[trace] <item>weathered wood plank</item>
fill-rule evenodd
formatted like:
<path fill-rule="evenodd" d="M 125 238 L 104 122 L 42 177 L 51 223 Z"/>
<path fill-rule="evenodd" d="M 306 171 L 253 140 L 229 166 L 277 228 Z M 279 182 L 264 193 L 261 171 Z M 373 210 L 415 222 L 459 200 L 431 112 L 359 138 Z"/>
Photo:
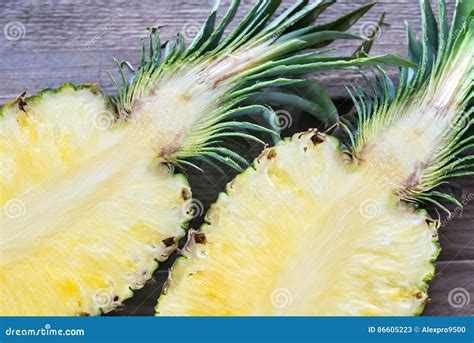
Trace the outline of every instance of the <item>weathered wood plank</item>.
<path fill-rule="evenodd" d="M 139 39 L 146 36 L 146 27 L 163 26 L 162 35 L 164 39 L 169 39 L 177 32 L 183 32 L 188 41 L 192 38 L 200 24 L 204 21 L 214 1 L 210 0 L 196 2 L 187 0 L 175 1 L 159 1 L 149 0 L 131 3 L 123 0 L 75 1 L 30 0 L 24 1 L 5 0 L 0 3 L 0 27 L 4 29 L 7 24 L 23 25 L 24 31 L 13 37 L 24 37 L 18 40 L 7 40 L 5 35 L 0 35 L 0 74 L 2 78 L 0 86 L 0 102 L 4 102 L 15 97 L 25 89 L 31 92 L 36 92 L 41 88 L 57 86 L 65 82 L 100 82 L 104 91 L 113 92 L 113 86 L 108 77 L 103 76 L 108 71 L 113 70 L 112 56 L 137 63 Z M 405 55 L 405 44 L 403 20 L 411 22 L 417 31 L 420 26 L 418 4 L 411 0 L 401 0 L 393 1 L 383 0 L 354 27 L 353 32 L 363 34 L 374 25 L 383 11 L 387 12 L 386 22 L 391 26 L 383 26 L 379 38 L 374 47 L 374 53 L 396 52 Z M 334 96 L 346 96 L 342 86 L 347 78 L 347 72 L 326 72 L 318 77 Z M 363 0 L 352 1 L 344 0 L 333 6 L 321 18 L 322 23 L 367 2 Z M 354 42 L 343 42 L 338 44 L 341 53 L 353 52 Z M 243 1 L 237 19 L 241 18 L 253 1 Z M 14 58 L 10 55 L 25 55 L 21 58 Z M 449 10 L 453 8 L 453 1 L 449 1 Z M 229 4 L 229 0 L 222 2 Z"/>
<path fill-rule="evenodd" d="M 474 260 L 474 182 L 471 177 L 471 181 L 463 180 L 465 182 L 460 182 L 463 188 L 463 195 L 459 198 L 464 205 L 464 208 L 454 208 L 452 211 L 452 217 L 447 217 L 445 213 L 440 213 L 441 217 L 441 226 L 439 232 L 440 243 L 443 249 L 439 257 L 440 261 L 463 260 Z"/>
<path fill-rule="evenodd" d="M 436 275 L 431 284 L 428 292 L 430 297 L 429 301 L 425 308 L 424 315 L 444 315 L 448 316 L 457 315 L 474 315 L 474 261 L 455 261 L 451 262 L 437 262 Z"/>

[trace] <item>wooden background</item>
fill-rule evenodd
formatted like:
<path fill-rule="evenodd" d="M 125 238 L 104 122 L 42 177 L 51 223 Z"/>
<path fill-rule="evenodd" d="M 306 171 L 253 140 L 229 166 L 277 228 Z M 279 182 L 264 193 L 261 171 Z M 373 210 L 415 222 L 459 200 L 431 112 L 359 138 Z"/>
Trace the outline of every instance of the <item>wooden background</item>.
<path fill-rule="evenodd" d="M 126 1 L 122 0 L 86 0 L 82 1 L 66 0 L 1 0 L 0 8 L 0 104 L 11 100 L 24 91 L 32 94 L 43 88 L 56 87 L 65 82 L 81 83 L 88 82 L 98 82 L 104 91 L 114 94 L 114 89 L 106 72 L 113 71 L 112 57 L 129 60 L 136 65 L 139 57 L 139 39 L 147 36 L 146 27 L 165 26 L 162 30 L 162 38 L 167 39 L 177 32 L 182 32 L 188 40 L 192 39 L 200 25 L 205 19 L 213 1 L 167 0 Z M 460 180 L 464 192 L 463 198 L 466 205 L 463 211 L 448 220 L 443 216 L 445 225 L 440 229 L 440 240 L 443 250 L 437 263 L 437 274 L 429 289 L 430 300 L 425 310 L 425 315 L 474 315 L 474 182 L 470 180 Z M 387 12 L 386 21 L 374 46 L 373 53 L 383 53 L 390 52 L 405 55 L 405 42 L 403 21 L 408 20 L 416 31 L 420 30 L 420 12 L 417 0 L 382 0 L 351 30 L 355 33 L 365 33 L 375 23 L 383 11 Z M 160 266 L 153 280 L 128 301 L 115 315 L 151 315 L 172 260 Z M 232 176 L 218 177 L 207 170 L 204 176 L 191 173 L 190 178 L 194 196 L 208 207 Z M 345 72 L 327 72 L 312 76 L 324 84 L 340 104 L 345 104 L 344 78 L 352 75 Z M 321 21 L 340 15 L 367 2 L 342 0 L 326 12 Z M 307 116 L 296 115 L 291 128 L 285 134 L 306 129 L 316 124 Z M 254 1 L 243 0 L 237 17 L 238 21 Z M 340 53 L 350 53 L 354 49 L 350 43 L 338 44 Z M 455 1 L 448 1 L 448 8 L 452 14 Z M 196 229 L 200 222 L 199 217 L 191 223 Z M 224 6 L 231 1 L 222 0 Z"/>

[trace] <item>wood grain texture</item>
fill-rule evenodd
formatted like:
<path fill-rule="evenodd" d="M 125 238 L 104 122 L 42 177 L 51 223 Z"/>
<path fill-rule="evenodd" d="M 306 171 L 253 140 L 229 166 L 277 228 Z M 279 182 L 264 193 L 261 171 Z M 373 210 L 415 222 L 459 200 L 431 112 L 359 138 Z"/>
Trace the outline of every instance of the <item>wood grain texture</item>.
<path fill-rule="evenodd" d="M 205 20 L 214 0 L 193 1 L 189 0 L 148 0 L 131 2 L 124 0 L 22 0 L 2 0 L 0 6 L 0 103 L 5 103 L 24 91 L 33 94 L 42 88 L 56 87 L 65 82 L 82 83 L 99 83 L 104 91 L 113 94 L 114 89 L 106 72 L 114 70 L 112 58 L 126 59 L 136 64 L 139 58 L 139 40 L 147 36 L 146 27 L 163 26 L 162 39 L 169 39 L 177 32 L 182 32 L 188 41 L 192 39 L 200 25 Z M 463 180 L 465 207 L 463 211 L 456 210 L 453 218 L 441 217 L 440 241 L 443 249 L 438 262 L 437 275 L 430 288 L 431 302 L 426 306 L 425 315 L 444 315 L 473 314 L 474 291 L 472 284 L 474 276 L 474 181 Z M 388 13 L 385 22 L 389 25 L 383 26 L 372 53 L 385 53 L 390 52 L 405 55 L 404 19 L 408 21 L 416 31 L 420 31 L 420 13 L 417 0 L 381 0 L 351 31 L 361 35 L 377 21 L 382 12 Z M 161 283 L 165 280 L 171 261 L 160 267 L 155 276 L 154 282 L 137 293 L 118 314 L 152 314 Z M 189 174 L 194 195 L 207 207 L 232 177 L 232 173 L 224 177 L 207 170 L 204 175 Z M 355 79 L 357 75 L 343 71 L 331 71 L 311 76 L 326 86 L 333 97 L 345 97 L 344 83 L 349 79 Z M 321 17 L 321 23 L 367 2 L 363 0 L 341 0 Z M 457 288 L 465 289 L 470 299 L 467 305 L 458 307 L 449 305 L 448 293 Z M 303 130 L 318 124 L 306 116 L 295 117 L 293 125 L 285 134 Z M 349 54 L 354 50 L 354 43 L 343 42 L 338 45 L 338 53 Z M 253 1 L 243 0 L 236 22 L 242 17 Z M 454 1 L 447 1 L 449 13 L 453 11 Z M 198 227 L 200 223 L 197 219 L 191 226 Z M 222 1 L 225 5 L 231 1 Z M 286 4 L 293 2 L 285 0 Z"/>
<path fill-rule="evenodd" d="M 162 33 L 163 39 L 169 39 L 178 32 L 182 32 L 188 41 L 193 37 L 213 4 L 213 0 L 192 1 L 188 0 L 173 1 L 153 0 L 136 1 L 132 4 L 124 0 L 105 1 L 101 0 L 92 1 L 56 0 L 3 0 L 0 4 L 0 26 L 3 30 L 9 24 L 21 23 L 24 29 L 18 40 L 7 40 L 5 34 L 0 36 L 0 74 L 2 78 L 0 85 L 0 102 L 4 102 L 15 97 L 24 90 L 33 93 L 44 87 L 55 87 L 65 82 L 99 82 L 104 90 L 108 92 L 115 91 L 106 71 L 113 71 L 112 55 L 120 60 L 127 59 L 136 64 L 139 57 L 139 40 L 147 36 L 146 27 L 163 26 Z M 403 21 L 408 20 L 417 31 L 420 27 L 419 10 L 415 0 L 401 0 L 393 1 L 383 0 L 351 30 L 355 33 L 362 34 L 376 23 L 382 11 L 387 12 L 386 22 L 374 47 L 373 53 L 382 53 L 391 52 L 405 54 L 405 42 Z M 332 72 L 318 73 L 317 78 L 336 96 L 346 96 L 343 86 L 348 72 Z M 364 0 L 342 0 L 330 8 L 319 18 L 323 22 L 368 2 Z M 339 52 L 348 54 L 352 52 L 356 43 L 347 41 L 338 44 Z M 243 0 L 235 22 L 242 18 L 253 2 L 249 0 Z M 449 1 L 449 9 L 452 10 L 453 1 Z M 288 5 L 291 0 L 282 1 Z M 231 2 L 227 0 L 223 4 Z"/>

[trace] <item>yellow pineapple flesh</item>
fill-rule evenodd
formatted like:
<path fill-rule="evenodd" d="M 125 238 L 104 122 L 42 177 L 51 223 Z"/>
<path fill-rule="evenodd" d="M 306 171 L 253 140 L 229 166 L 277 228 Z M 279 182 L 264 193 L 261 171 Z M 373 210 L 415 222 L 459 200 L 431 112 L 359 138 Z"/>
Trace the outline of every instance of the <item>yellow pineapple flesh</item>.
<path fill-rule="evenodd" d="M 407 315 L 421 312 L 426 299 L 427 282 L 434 273 L 433 260 L 438 252 L 436 229 L 424 211 L 416 211 L 410 206 L 400 202 L 383 172 L 366 165 L 354 165 L 340 150 L 336 139 L 312 132 L 296 135 L 291 139 L 265 151 L 247 171 L 236 178 L 213 206 L 202 229 L 205 236 L 205 244 L 193 244 L 174 265 L 167 290 L 159 299 L 157 311 L 160 315 Z"/>
<path fill-rule="evenodd" d="M 0 171 L 1 237 L 0 244 L 0 315 L 61 315 L 96 314 L 109 311 L 132 295 L 132 290 L 140 288 L 158 266 L 157 261 L 166 259 L 176 240 L 183 236 L 184 230 L 181 226 L 187 218 L 184 208 L 190 194 L 187 182 L 181 175 L 175 175 L 155 158 L 151 149 L 141 142 L 133 127 L 117 124 L 104 98 L 93 86 L 75 87 L 67 85 L 57 90 L 44 92 L 38 96 L 5 107 L 0 118 L 0 150 L 2 165 Z"/>

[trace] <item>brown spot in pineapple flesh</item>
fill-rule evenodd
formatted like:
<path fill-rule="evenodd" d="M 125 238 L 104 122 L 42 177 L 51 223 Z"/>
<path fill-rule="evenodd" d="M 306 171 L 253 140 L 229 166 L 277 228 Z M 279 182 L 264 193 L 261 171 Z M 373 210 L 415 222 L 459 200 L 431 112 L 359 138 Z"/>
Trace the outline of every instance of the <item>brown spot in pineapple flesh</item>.
<path fill-rule="evenodd" d="M 171 155 L 179 151 L 180 147 L 172 145 L 167 145 L 161 149 L 159 154 L 158 155 L 159 157 L 163 157 Z"/>
<path fill-rule="evenodd" d="M 179 95 L 179 97 L 180 101 L 183 102 L 189 102 L 190 99 L 191 101 L 191 95 L 190 95 L 185 92 Z"/>
<path fill-rule="evenodd" d="M 171 237 L 161 241 L 165 244 L 165 248 L 162 250 L 161 255 L 162 257 L 166 258 L 178 249 L 178 242 L 172 237 Z"/>
<path fill-rule="evenodd" d="M 205 233 L 201 232 L 196 232 L 194 236 L 194 239 L 197 244 L 205 244 L 206 242 L 206 238 Z"/>
<path fill-rule="evenodd" d="M 317 131 L 316 131 L 311 138 L 311 140 L 315 146 L 316 145 L 319 144 L 325 141 L 325 136 Z"/>
<path fill-rule="evenodd" d="M 270 159 L 274 159 L 277 155 L 276 151 L 274 150 L 276 149 L 270 149 L 267 154 L 267 159 L 272 160 Z"/>
<path fill-rule="evenodd" d="M 199 232 L 193 229 L 188 230 L 188 235 L 187 240 L 184 246 L 183 245 L 182 254 L 184 255 L 188 252 L 193 252 L 195 248 L 196 244 L 205 244 L 206 242 L 206 237 L 204 233 L 203 232 Z"/>
<path fill-rule="evenodd" d="M 415 298 L 421 302 L 425 304 L 430 300 L 427 294 L 423 292 L 420 291 L 415 294 Z"/>
<path fill-rule="evenodd" d="M 415 168 L 415 169 L 410 175 L 404 184 L 405 189 L 411 189 L 416 187 L 419 183 L 419 179 L 421 175 L 423 170 L 425 169 L 428 164 L 425 162 L 420 161 L 416 163 Z"/>
<path fill-rule="evenodd" d="M 175 243 L 175 239 L 174 237 L 170 237 L 168 238 L 162 240 L 162 241 L 166 247 L 169 247 L 174 245 Z"/>
<path fill-rule="evenodd" d="M 181 197 L 182 195 L 183 200 L 188 200 L 190 199 L 192 194 L 191 195 L 191 191 L 187 188 L 183 188 L 181 192 Z"/>
<path fill-rule="evenodd" d="M 374 149 L 376 145 L 373 143 L 367 142 L 369 143 L 364 143 L 361 148 L 360 151 L 354 151 L 354 159 L 359 163 L 365 161 L 364 156 L 374 150 Z"/>
<path fill-rule="evenodd" d="M 131 106 L 131 110 L 132 112 L 140 109 L 145 105 L 145 101 L 143 99 L 139 98 L 135 100 L 134 100 Z M 156 91 L 154 90 L 153 89 L 150 93 L 151 96 L 155 96 L 156 95 Z"/>
<path fill-rule="evenodd" d="M 437 234 L 437 230 L 439 229 L 440 225 L 440 220 L 438 220 L 430 218 L 426 218 L 425 222 L 426 222 L 431 230 L 433 230 L 435 237 Z"/>
<path fill-rule="evenodd" d="M 180 151 L 181 146 L 178 144 L 177 143 L 183 135 L 182 135 L 181 131 L 180 133 L 176 135 L 173 143 L 167 145 L 160 149 L 159 156 L 162 157 L 169 156 L 175 153 Z"/>
<path fill-rule="evenodd" d="M 189 130 L 188 125 L 179 125 L 183 119 L 175 121 L 176 126 L 168 127 L 169 123 L 163 126 L 162 119 L 172 114 L 184 113 L 184 117 L 187 117 L 186 113 L 188 112 L 191 105 L 191 100 L 192 96 L 186 92 L 177 92 L 171 95 L 155 89 L 151 90 L 148 96 L 134 101 L 131 110 L 132 115 L 137 114 L 144 109 L 146 115 L 140 114 L 137 117 L 137 126 L 146 133 L 146 137 L 147 144 L 158 151 L 158 157 L 165 157 L 173 155 L 181 150 L 181 143 L 183 139 L 187 134 Z M 150 101 L 157 98 L 168 99 L 175 108 L 168 113 L 165 111 L 169 110 L 165 105 L 165 110 L 164 114 L 154 109 L 150 112 L 146 113 L 147 109 L 150 105 Z"/>
<path fill-rule="evenodd" d="M 402 185 L 400 189 L 397 193 L 401 198 L 404 198 L 407 193 L 411 190 L 412 190 L 416 189 L 419 184 L 420 178 L 422 174 L 424 169 L 428 166 L 428 163 L 420 161 L 418 161 L 415 166 L 415 167 L 414 171 L 413 171 Z"/>

